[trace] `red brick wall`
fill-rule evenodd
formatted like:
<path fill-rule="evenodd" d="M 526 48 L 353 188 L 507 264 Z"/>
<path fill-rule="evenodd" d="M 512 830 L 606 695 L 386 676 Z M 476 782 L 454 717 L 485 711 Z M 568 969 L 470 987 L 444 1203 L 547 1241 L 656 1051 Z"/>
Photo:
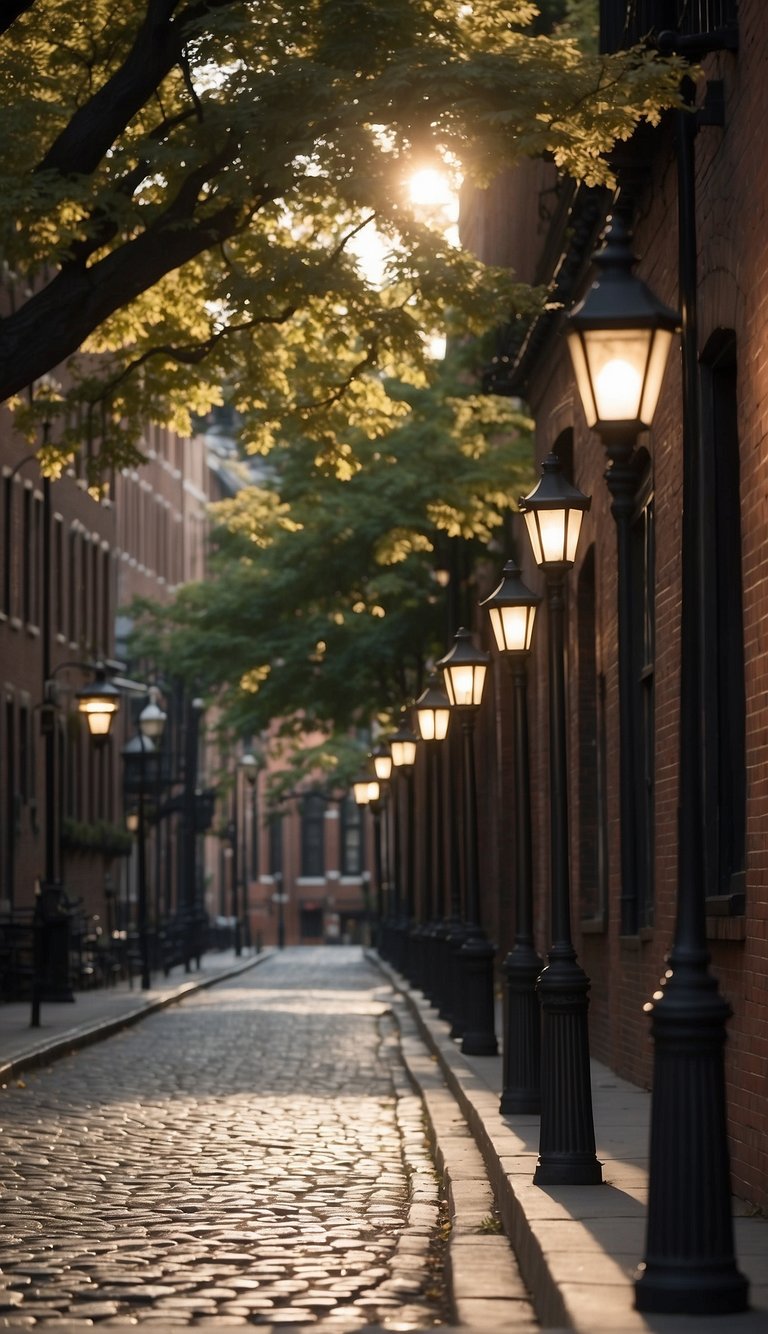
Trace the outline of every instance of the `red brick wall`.
<path fill-rule="evenodd" d="M 652 459 L 656 511 L 655 802 L 655 915 L 653 925 L 627 941 L 620 936 L 620 852 L 616 575 L 616 535 L 605 481 L 603 448 L 584 422 L 562 338 L 545 348 L 529 387 L 541 458 L 567 426 L 574 429 L 574 479 L 594 500 L 583 530 L 577 567 L 569 581 L 572 604 L 569 628 L 570 799 L 574 938 L 581 962 L 592 979 L 591 1027 L 593 1052 L 631 1080 L 648 1086 L 652 1072 L 649 1024 L 642 1007 L 658 985 L 673 938 L 677 892 L 678 744 L 680 627 L 681 460 L 679 351 L 672 354 L 653 431 L 642 440 Z M 740 3 L 740 54 L 713 56 L 706 63 L 709 76 L 724 80 L 726 127 L 702 127 L 696 142 L 700 349 L 718 328 L 734 329 L 737 338 L 744 622 L 747 706 L 747 905 L 745 918 L 708 920 L 713 970 L 734 1011 L 726 1054 L 734 1189 L 762 1208 L 768 1207 L 768 986 L 768 668 L 768 249 L 765 245 L 768 181 L 761 139 L 768 115 L 768 33 L 760 0 Z M 581 933 L 579 901 L 579 809 L 575 595 L 580 565 L 591 541 L 596 551 L 596 660 L 606 684 L 609 887 L 606 930 Z M 670 135 L 658 129 L 646 163 L 649 187 L 638 202 L 634 240 L 639 272 L 663 301 L 677 306 L 676 172 Z M 543 952 L 547 947 L 548 837 L 546 706 L 546 628 L 544 616 L 537 630 L 530 689 L 537 942 Z M 542 590 L 521 531 L 517 530 L 527 583 Z M 512 183 L 508 196 L 508 209 L 537 209 Z M 509 234 L 520 235 L 519 217 Z"/>

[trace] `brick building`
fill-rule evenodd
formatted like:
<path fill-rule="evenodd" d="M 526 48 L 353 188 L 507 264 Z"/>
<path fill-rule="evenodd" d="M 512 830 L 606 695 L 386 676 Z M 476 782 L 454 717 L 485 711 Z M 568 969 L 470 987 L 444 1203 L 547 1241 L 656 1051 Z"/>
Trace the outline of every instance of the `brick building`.
<path fill-rule="evenodd" d="M 488 388 L 525 398 L 535 419 L 538 459 L 553 450 L 578 487 L 593 498 L 568 584 L 567 655 L 570 858 L 573 930 L 579 958 L 591 981 L 590 1026 L 592 1053 L 641 1086 L 652 1082 L 652 1046 L 644 1004 L 655 991 L 673 940 L 678 891 L 683 453 L 681 344 L 674 341 L 652 430 L 640 434 L 634 455 L 635 487 L 631 524 L 633 621 L 630 628 L 634 771 L 632 777 L 634 857 L 622 875 L 617 533 L 605 476 L 607 458 L 599 435 L 586 424 L 564 335 L 564 313 L 583 297 L 596 273 L 590 261 L 609 215 L 619 213 L 632 228 L 637 273 L 666 305 L 679 310 L 678 200 L 674 114 L 616 153 L 617 196 L 560 181 L 547 163 L 529 163 L 464 202 L 464 243 L 491 261 L 509 263 L 521 278 L 548 284 L 561 310 L 551 310 L 520 336 L 518 328 L 501 333 Z M 707 942 L 720 991 L 733 1008 L 726 1051 L 726 1079 L 734 1192 L 763 1209 L 768 1207 L 766 1113 L 768 888 L 765 833 L 768 792 L 764 634 L 766 613 L 767 365 L 764 351 L 768 326 L 764 228 L 768 191 L 759 142 L 767 91 L 768 36 L 759 0 L 693 6 L 606 2 L 601 6 L 603 49 L 614 50 L 661 27 L 675 29 L 674 44 L 704 68 L 694 96 L 700 111 L 694 145 L 698 323 L 696 375 L 706 476 L 701 596 L 706 637 L 701 666 L 703 752 L 701 841 Z M 529 678 L 537 943 L 543 953 L 548 945 L 548 804 L 546 616 L 539 617 Z M 485 713 L 484 845 L 508 861 L 509 835 L 504 819 L 494 828 L 498 772 L 504 793 L 510 793 L 510 700 L 505 670 L 500 665 Z M 508 876 L 487 910 L 502 948 L 509 944 Z M 521 521 L 514 529 L 516 553 L 529 587 L 544 591 Z M 487 884 L 500 886 L 489 852 Z"/>
<path fill-rule="evenodd" d="M 0 424 L 3 501 L 0 546 L 0 751 L 4 760 L 0 769 L 0 915 L 6 995 L 15 991 L 14 922 L 22 934 L 30 916 L 37 884 L 45 880 L 48 847 L 52 847 L 54 875 L 77 910 L 78 934 L 110 933 L 135 918 L 135 850 L 125 828 L 122 748 L 135 732 L 137 711 L 147 699 L 141 691 L 127 691 L 107 745 L 95 748 L 76 710 L 75 692 L 92 677 L 91 663 L 113 661 L 124 652 L 126 623 L 118 612 L 138 594 L 162 600 L 183 582 L 203 575 L 212 481 L 204 439 L 182 440 L 153 427 L 144 443 L 148 461 L 140 468 L 110 475 L 100 500 L 90 495 L 77 465 L 46 487 L 33 453 L 13 432 L 7 413 Z M 155 878 L 171 886 L 178 857 L 169 821 L 168 830 L 151 836 Z M 55 731 L 52 789 L 45 789 L 48 777 L 42 720 Z M 55 707 L 44 709 L 46 678 L 55 682 Z M 56 813 L 50 844 L 47 820 L 49 808 Z M 176 895 L 166 889 L 166 907 L 172 908 Z M 48 518 L 50 546 L 43 541 Z M 171 715 L 178 733 L 183 724 Z"/>

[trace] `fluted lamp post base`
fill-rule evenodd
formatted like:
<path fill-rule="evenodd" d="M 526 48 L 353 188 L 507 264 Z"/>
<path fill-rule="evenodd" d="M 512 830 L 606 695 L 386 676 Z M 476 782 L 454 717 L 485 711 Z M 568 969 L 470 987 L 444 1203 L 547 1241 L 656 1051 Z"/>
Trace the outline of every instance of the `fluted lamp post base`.
<path fill-rule="evenodd" d="M 496 949 L 481 933 L 468 937 L 459 953 L 463 983 L 463 1029 L 461 1045 L 461 1052 L 468 1055 L 497 1055 L 498 1045 L 495 1031 L 493 963 Z"/>
<path fill-rule="evenodd" d="M 540 976 L 538 987 L 543 1016 L 540 1154 L 533 1181 L 537 1186 L 601 1184 L 603 1167 L 596 1157 L 592 1108 L 587 1017 L 589 980 L 573 956 L 552 959 Z"/>
<path fill-rule="evenodd" d="M 736 1266 L 734 1255 L 724 1071 L 725 1024 L 732 1011 L 726 1001 L 718 995 L 715 980 L 704 967 L 673 972 L 651 1008 L 654 1043 L 654 1095 L 652 1104 L 650 1189 L 645 1260 L 635 1287 L 635 1304 L 639 1311 L 696 1315 L 736 1314 L 748 1309 L 748 1281 Z"/>
<path fill-rule="evenodd" d="M 503 1083 L 499 1109 L 502 1115 L 519 1114 L 539 1114 L 541 1109 L 541 1009 L 536 990 L 536 981 L 542 971 L 542 960 L 533 948 L 516 945 L 503 962 L 502 968 L 505 979 L 504 1037 L 503 1050 Z"/>

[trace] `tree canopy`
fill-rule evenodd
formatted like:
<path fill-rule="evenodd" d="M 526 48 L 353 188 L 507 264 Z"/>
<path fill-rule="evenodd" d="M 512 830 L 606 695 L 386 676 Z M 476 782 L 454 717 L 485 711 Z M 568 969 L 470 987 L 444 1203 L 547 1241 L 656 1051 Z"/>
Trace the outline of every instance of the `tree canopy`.
<path fill-rule="evenodd" d="M 434 574 L 453 545 L 468 544 L 478 554 L 498 535 L 513 498 L 532 481 L 530 423 L 509 401 L 454 388 L 463 379 L 450 356 L 437 384 L 422 389 L 394 382 L 386 387 L 394 403 L 408 402 L 409 413 L 381 442 L 361 436 L 351 441 L 357 467 L 348 478 L 317 462 L 314 441 L 295 439 L 272 452 L 262 485 L 251 485 L 217 507 L 216 553 L 206 582 L 182 587 L 170 608 L 141 604 L 135 648 L 218 699 L 225 725 L 244 735 L 257 734 L 279 720 L 286 741 L 313 731 L 341 735 L 372 720 L 387 724 L 422 687 L 425 662 L 444 654 L 457 625 L 447 626 L 445 594 Z"/>
<path fill-rule="evenodd" d="M 545 36 L 532 26 L 536 10 L 522 0 L 143 0 L 93 0 L 76 8 L 67 0 L 7 3 L 0 17 L 0 247 L 0 400 L 15 403 L 18 425 L 34 440 L 42 416 L 56 415 L 43 463 L 53 475 L 86 442 L 95 480 L 104 466 L 135 461 L 143 424 L 154 419 L 188 432 L 192 413 L 206 411 L 233 384 L 248 448 L 265 450 L 284 434 L 302 434 L 320 455 L 334 456 L 340 425 L 364 426 L 370 437 L 391 425 L 391 400 L 382 387 L 383 374 L 418 382 L 424 331 L 443 323 L 458 333 L 487 327 L 531 302 L 510 276 L 486 270 L 415 216 L 402 186 L 410 170 L 424 162 L 447 157 L 465 177 L 481 183 L 522 154 L 551 154 L 562 169 L 588 181 L 608 180 L 605 150 L 678 94 L 676 65 L 637 51 L 604 58 L 586 54 L 566 31 Z M 386 280 L 373 283 L 362 268 L 353 238 L 374 225 L 391 249 Z M 24 388 L 54 369 L 62 386 L 39 407 L 26 401 Z"/>

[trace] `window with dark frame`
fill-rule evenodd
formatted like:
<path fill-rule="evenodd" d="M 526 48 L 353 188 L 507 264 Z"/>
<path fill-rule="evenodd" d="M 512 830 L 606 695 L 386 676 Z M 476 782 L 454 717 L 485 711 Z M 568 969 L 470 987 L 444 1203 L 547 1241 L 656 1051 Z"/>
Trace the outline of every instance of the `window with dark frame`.
<path fill-rule="evenodd" d="M 341 832 L 341 873 L 345 876 L 360 876 L 363 868 L 362 809 L 351 795 L 346 795 L 341 804 L 340 816 Z"/>
<path fill-rule="evenodd" d="M 655 726 L 654 715 L 655 609 L 655 552 L 654 507 L 651 464 L 647 459 L 638 488 L 637 506 L 631 529 L 632 624 L 631 628 L 633 712 L 636 730 L 634 740 L 635 772 L 632 779 L 635 796 L 636 838 L 635 918 L 638 929 L 653 924 L 654 884 Z"/>
<path fill-rule="evenodd" d="M 325 876 L 325 800 L 320 794 L 310 793 L 303 798 L 301 805 L 301 876 L 309 878 L 320 878 Z"/>
<path fill-rule="evenodd" d="M 269 870 L 272 877 L 282 873 L 283 867 L 283 816 L 279 813 L 270 815 L 268 824 L 269 838 Z"/>
<path fill-rule="evenodd" d="M 605 776 L 605 734 L 603 702 L 597 668 L 596 643 L 596 609 L 595 552 L 593 544 L 586 553 L 578 576 L 577 597 L 577 662 L 578 786 L 579 907 L 582 920 L 604 926 L 607 900 L 607 838 Z"/>
<path fill-rule="evenodd" d="M 707 642 L 713 646 L 705 665 L 705 725 L 708 730 L 706 741 L 704 836 L 707 914 L 739 915 L 745 911 L 746 849 L 746 703 L 743 604 L 742 553 L 736 338 L 732 330 L 719 330 L 709 339 L 701 359 L 703 441 L 709 474 L 707 490 L 712 502 L 707 528 L 713 577 L 707 581 Z"/>

